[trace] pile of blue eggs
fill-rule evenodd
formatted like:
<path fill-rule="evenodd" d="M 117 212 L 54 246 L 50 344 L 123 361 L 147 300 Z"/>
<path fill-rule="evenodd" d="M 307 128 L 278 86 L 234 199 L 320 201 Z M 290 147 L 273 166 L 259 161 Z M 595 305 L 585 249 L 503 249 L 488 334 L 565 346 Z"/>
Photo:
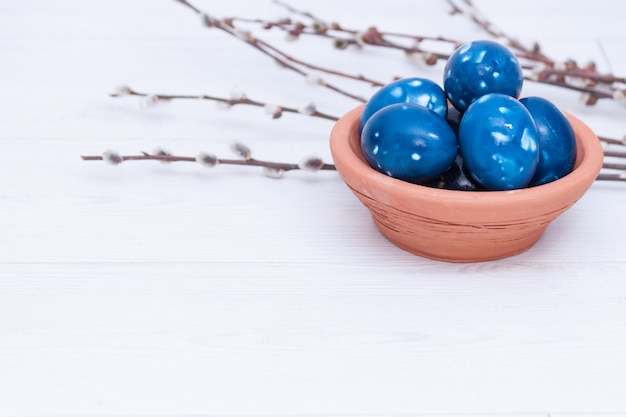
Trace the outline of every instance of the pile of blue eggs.
<path fill-rule="evenodd" d="M 573 170 L 576 157 L 576 147 L 574 131 L 566 116 L 549 100 L 536 96 L 520 98 L 523 85 L 523 72 L 518 59 L 507 47 L 495 41 L 477 40 L 460 46 L 450 56 L 445 65 L 442 86 L 429 79 L 416 77 L 401 79 L 381 87 L 366 103 L 361 114 L 359 129 L 362 151 L 369 165 L 380 172 L 401 180 L 434 187 L 459 190 L 511 190 L 541 185 L 557 180 Z"/>

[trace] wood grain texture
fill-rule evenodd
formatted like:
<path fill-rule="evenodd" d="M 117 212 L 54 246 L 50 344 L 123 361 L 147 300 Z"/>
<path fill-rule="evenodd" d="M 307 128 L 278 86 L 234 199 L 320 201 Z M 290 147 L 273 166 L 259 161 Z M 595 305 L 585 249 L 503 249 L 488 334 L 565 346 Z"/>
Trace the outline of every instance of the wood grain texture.
<path fill-rule="evenodd" d="M 297 413 L 304 403 L 308 412 L 400 413 L 412 409 L 438 411 L 445 393 L 455 392 L 455 401 L 444 406 L 450 411 L 478 410 L 499 412 L 515 402 L 517 410 L 550 409 L 575 397 L 579 406 L 609 412 L 598 405 L 620 402 L 625 385 L 622 347 L 626 340 L 625 298 L 619 292 L 623 280 L 601 277 L 625 272 L 624 267 L 604 264 L 601 270 L 585 265 L 508 267 L 506 278 L 498 275 L 498 268 L 468 266 L 461 273 L 442 274 L 437 268 L 407 266 L 394 268 L 392 276 L 384 266 L 349 267 L 344 265 L 231 263 L 194 264 L 163 263 L 151 266 L 143 263 L 4 265 L 11 278 L 2 280 L 3 303 L 2 393 L 26 389 L 47 394 L 25 408 L 19 397 L 7 396 L 3 400 L 14 410 L 30 409 L 43 414 L 71 389 L 72 401 L 63 406 L 66 412 L 86 410 L 96 399 L 106 414 L 124 414 L 128 405 L 149 414 L 166 413 L 177 414 L 182 403 L 210 410 Z M 586 284 L 592 269 L 598 274 L 593 292 Z M 532 397 L 534 407 L 522 406 L 527 396 Z M 319 394 L 327 400 L 311 402 Z"/>
<path fill-rule="evenodd" d="M 113 99 L 108 96 L 120 83 L 148 92 L 229 95 L 232 88 L 243 90 L 252 98 L 297 106 L 312 99 L 319 109 L 340 116 L 358 103 L 306 83 L 233 39 L 201 27 L 196 16 L 173 1 L 90 2 L 28 0 L 0 3 L 0 326 L 0 416 L 221 416 L 384 417 L 435 416 L 626 416 L 626 265 L 624 212 L 626 193 L 623 184 L 598 183 L 571 209 L 556 220 L 531 250 L 494 263 L 450 264 L 413 256 L 390 244 L 375 228 L 368 213 L 335 173 L 290 173 L 278 181 L 264 177 L 258 169 L 224 166 L 209 170 L 194 164 L 127 163 L 117 167 L 80 160 L 79 156 L 113 149 L 132 154 L 161 147 L 190 157 L 204 150 L 227 156 L 233 139 L 247 143 L 258 158 L 294 162 L 312 154 L 331 160 L 327 142 L 332 123 L 289 114 L 273 121 L 259 109 L 237 108 L 221 113 L 210 103 L 190 101 L 143 109 L 135 98 Z M 624 14 L 624 4 L 602 0 L 595 3 L 527 1 L 520 5 L 475 0 L 477 6 L 524 42 L 539 39 L 547 52 L 559 58 L 595 59 L 600 69 L 626 75 L 623 34 L 615 24 Z M 480 32 L 462 18 L 448 16 L 445 2 L 418 1 L 409 14 L 404 0 L 389 0 L 384 5 L 368 0 L 356 8 L 346 1 L 294 2 L 290 3 L 353 27 L 370 26 L 431 34 L 442 32 L 456 38 L 480 36 Z M 308 40 L 286 45 L 282 34 L 270 32 L 263 35 L 302 58 L 387 80 L 396 75 L 440 76 L 440 68 L 419 68 L 386 50 L 334 51 L 328 43 Z M 609 102 L 590 108 L 578 103 L 578 94 L 529 84 L 525 92 L 550 97 L 601 135 L 620 137 L 624 132 L 624 108 Z M 198 4 L 216 15 L 280 17 L 285 12 L 271 3 L 236 0 L 220 3 L 198 0 Z M 372 88 L 345 83 L 365 96 Z"/>

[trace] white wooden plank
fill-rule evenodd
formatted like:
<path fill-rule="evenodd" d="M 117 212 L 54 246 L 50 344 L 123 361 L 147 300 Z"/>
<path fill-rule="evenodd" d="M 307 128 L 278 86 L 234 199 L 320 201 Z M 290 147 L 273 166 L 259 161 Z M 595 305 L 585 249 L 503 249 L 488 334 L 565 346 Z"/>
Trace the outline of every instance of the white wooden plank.
<path fill-rule="evenodd" d="M 349 268 L 341 265 L 302 265 L 297 276 L 289 265 L 211 263 L 195 265 L 81 264 L 4 265 L 9 277 L 2 279 L 2 385 L 1 394 L 16 415 L 28 410 L 37 415 L 60 403 L 67 414 L 88 414 L 97 407 L 103 414 L 189 412 L 197 407 L 224 413 L 296 413 L 305 408 L 310 413 L 496 412 L 501 411 L 565 410 L 565 405 L 577 410 L 615 411 L 623 403 L 626 363 L 623 353 L 626 331 L 623 283 L 600 272 L 592 289 L 585 276 L 586 265 L 567 264 L 564 271 L 539 265 L 515 274 L 468 268 L 461 274 L 423 274 L 423 268 L 398 267 L 390 279 L 386 267 Z M 22 402 L 29 392 L 39 393 L 37 404 Z M 555 280 L 566 271 L 569 279 Z M 624 267 L 608 264 L 603 270 Z"/>

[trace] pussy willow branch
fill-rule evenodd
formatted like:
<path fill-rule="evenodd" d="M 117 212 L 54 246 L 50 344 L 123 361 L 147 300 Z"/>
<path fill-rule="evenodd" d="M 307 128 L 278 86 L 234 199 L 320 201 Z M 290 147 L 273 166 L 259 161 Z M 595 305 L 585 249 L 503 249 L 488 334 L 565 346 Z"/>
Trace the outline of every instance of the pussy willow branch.
<path fill-rule="evenodd" d="M 265 175 L 272 178 L 281 178 L 286 171 L 301 170 L 311 172 L 336 170 L 336 166 L 324 162 L 318 158 L 308 158 L 297 164 L 276 162 L 255 159 L 250 156 L 245 145 L 239 152 L 241 159 L 235 159 L 219 158 L 212 154 L 201 153 L 194 157 L 174 155 L 164 151 L 157 151 L 151 154 L 146 152 L 136 155 L 122 155 L 115 152 L 107 151 L 100 155 L 80 156 L 84 161 L 103 161 L 112 165 L 118 165 L 127 161 L 159 161 L 163 163 L 180 162 L 193 162 L 210 168 L 220 165 L 229 165 L 262 167 Z M 615 162 L 605 163 L 602 170 L 595 180 L 602 181 L 626 181 L 626 163 L 619 163 Z M 244 146 L 237 144 L 236 146 Z"/>
<path fill-rule="evenodd" d="M 446 0 L 452 7 L 452 14 L 460 13 L 467 16 L 485 30 L 487 34 L 507 44 L 517 56 L 526 73 L 525 79 L 532 81 L 581 92 L 583 102 L 588 105 L 593 105 L 600 99 L 612 99 L 621 103 L 626 103 L 626 91 L 623 87 L 626 82 L 626 78 L 598 72 L 593 63 L 581 68 L 573 59 L 563 63 L 557 62 L 547 57 L 536 44 L 531 48 L 527 48 L 520 42 L 509 36 L 480 15 L 469 0 L 461 1 L 466 7 L 461 8 L 454 0 Z M 361 31 L 345 28 L 335 22 L 328 24 L 322 19 L 310 13 L 295 9 L 283 2 L 274 1 L 291 12 L 312 19 L 312 23 L 293 22 L 289 18 L 273 22 L 256 19 L 229 18 L 230 21 L 252 22 L 262 24 L 265 29 L 278 28 L 288 33 L 291 39 L 295 39 L 300 35 L 315 35 L 334 39 L 336 48 L 342 49 L 350 45 L 369 45 L 403 50 L 408 56 L 415 58 L 428 65 L 433 65 L 441 60 L 446 61 L 452 51 L 463 42 L 446 38 L 383 32 L 374 27 Z M 434 52 L 423 47 L 423 41 L 435 41 L 448 44 L 450 53 Z M 389 40 L 390 37 L 401 37 L 413 40 L 414 44 L 410 46 L 405 46 Z M 348 37 L 332 35 L 332 33 L 348 35 Z"/>
<path fill-rule="evenodd" d="M 176 0 L 201 16 L 206 27 L 213 27 L 222 31 L 243 41 L 265 55 L 271 58 L 282 67 L 290 70 L 306 78 L 310 78 L 314 75 L 296 66 L 299 65 L 314 70 L 323 71 L 319 67 L 296 59 L 284 53 L 263 40 L 255 37 L 249 32 L 241 31 L 221 20 L 215 18 L 203 12 L 186 0 Z M 361 97 L 320 79 L 318 83 L 322 86 L 330 90 L 361 102 L 366 102 L 365 98 Z M 355 76 L 355 79 L 364 81 L 361 77 Z"/>
<path fill-rule="evenodd" d="M 602 172 L 596 177 L 596 181 L 626 181 L 626 172 L 616 173 L 608 173 Z"/>
<path fill-rule="evenodd" d="M 625 146 L 626 144 L 626 135 L 621 139 L 610 138 L 603 136 L 597 136 L 600 141 L 610 145 L 614 145 Z"/>
<path fill-rule="evenodd" d="M 237 159 L 215 158 L 215 165 L 228 165 L 251 166 L 283 170 L 283 171 L 300 170 L 302 169 L 299 164 L 291 163 L 285 163 L 268 161 L 253 159 L 249 159 L 241 160 Z M 169 155 L 158 155 L 146 153 L 142 153 L 138 155 L 119 155 L 118 164 L 127 161 L 152 160 L 168 163 L 173 162 L 193 162 L 200 163 L 197 157 Z M 109 157 L 101 155 L 90 156 L 81 156 L 81 159 L 87 161 L 94 161 L 96 160 L 108 162 Z M 325 163 L 319 170 L 335 170 L 334 165 Z"/>
<path fill-rule="evenodd" d="M 238 20 L 263 24 L 266 29 L 277 27 L 288 32 L 291 36 L 296 38 L 301 34 L 306 34 L 330 37 L 329 31 L 348 33 L 351 38 L 339 37 L 332 37 L 335 41 L 335 46 L 341 49 L 350 44 L 369 45 L 403 50 L 408 55 L 417 57 L 429 65 L 435 65 L 438 61 L 448 59 L 450 54 L 428 51 L 420 45 L 427 37 L 411 35 L 404 35 L 414 41 L 414 45 L 408 47 L 389 40 L 388 37 L 402 35 L 382 32 L 373 27 L 363 32 L 344 28 L 335 22 L 328 27 L 321 21 L 314 22 L 310 27 L 300 22 L 293 24 L 289 19 L 273 22 L 257 19 L 245 19 L 237 18 L 217 19 L 203 12 L 186 0 L 175 0 L 202 16 L 205 26 L 219 29 L 245 42 L 272 59 L 283 67 L 293 71 L 306 78 L 311 78 L 312 74 L 302 68 L 364 82 L 374 86 L 383 86 L 382 82 L 365 77 L 361 74 L 355 75 L 315 65 L 287 54 L 265 41 L 254 36 L 249 32 L 235 27 L 234 22 Z M 539 64 L 526 65 L 525 69 L 531 72 L 524 77 L 528 80 L 573 90 L 583 93 L 583 101 L 589 105 L 595 104 L 599 99 L 613 99 L 620 102 L 626 102 L 626 92 L 614 85 L 626 81 L 622 78 L 599 74 L 593 66 L 581 68 L 572 61 L 565 62 L 564 69 L 556 68 L 557 64 L 538 53 L 531 52 L 516 42 L 510 41 L 515 48 L 520 49 L 524 57 L 535 61 L 539 60 Z M 319 78 L 318 83 L 326 88 L 361 102 L 367 99 L 327 82 Z M 460 42 L 438 37 L 437 40 L 458 46 Z M 488 23 L 483 24 L 492 33 L 501 34 L 492 30 Z M 314 17 L 309 13 L 298 11 L 298 13 L 308 17 Z M 476 22 L 485 22 L 476 17 Z"/>
<path fill-rule="evenodd" d="M 621 148 L 620 150 L 610 149 L 606 146 L 603 151 L 605 157 L 619 158 L 623 158 L 626 159 L 626 152 L 623 151 L 624 147 L 619 147 Z"/>
<path fill-rule="evenodd" d="M 422 42 L 427 41 L 446 44 L 451 52 L 462 43 L 442 36 L 427 36 L 393 32 L 381 32 L 374 26 L 370 26 L 366 31 L 345 28 L 336 21 L 329 22 L 309 12 L 297 9 L 282 1 L 274 0 L 274 3 L 284 8 L 290 13 L 311 19 L 311 24 L 305 24 L 301 22 L 293 22 L 289 19 L 273 22 L 256 19 L 256 23 L 264 23 L 264 29 L 277 27 L 288 32 L 293 40 L 301 34 L 323 36 L 332 39 L 336 48 L 343 49 L 350 45 L 361 46 L 365 44 L 373 46 L 388 47 L 402 50 L 409 55 L 414 54 L 425 54 L 424 64 L 433 65 L 439 60 L 446 59 L 449 55 L 425 50 L 420 46 Z M 413 41 L 413 46 L 404 46 L 388 39 L 395 38 Z M 338 37 L 332 33 L 348 35 L 348 37 Z M 244 19 L 238 18 L 237 20 L 244 21 Z"/>
<path fill-rule="evenodd" d="M 353 36 L 345 39 L 352 44 L 359 44 L 358 39 L 364 32 L 352 29 L 348 29 L 342 26 L 337 22 L 328 23 L 328 21 L 317 16 L 309 12 L 297 9 L 285 2 L 277 0 L 273 0 L 274 3 L 284 8 L 289 12 L 293 14 L 303 16 L 311 20 L 311 25 L 306 25 L 300 22 L 292 22 L 293 26 L 294 34 L 299 34 L 298 29 L 306 29 L 306 33 L 323 34 L 328 34 L 329 31 L 342 32 Z M 370 27 L 372 32 L 386 37 L 401 38 L 408 39 L 418 43 L 425 41 L 441 42 L 451 45 L 453 49 L 462 44 L 459 41 L 440 36 L 426 36 L 403 33 L 391 32 L 381 32 L 374 27 Z M 264 22 L 270 25 L 265 29 L 271 29 L 272 22 Z M 257 23 L 263 22 L 257 19 Z"/>
<path fill-rule="evenodd" d="M 401 50 L 406 54 L 420 60 L 427 65 L 434 65 L 440 60 L 446 60 L 450 54 L 429 51 L 420 46 L 420 43 L 426 40 L 446 43 L 457 47 L 457 42 L 443 38 L 424 37 L 386 32 L 379 32 L 375 27 L 371 27 L 364 31 L 344 28 L 337 23 L 333 23 L 329 26 L 319 22 L 315 22 L 310 25 L 288 19 L 273 21 L 258 19 L 250 19 L 239 17 L 228 17 L 223 20 L 232 25 L 239 23 L 249 23 L 260 24 L 266 30 L 277 28 L 287 33 L 287 39 L 293 41 L 303 35 L 322 37 L 332 40 L 335 48 L 340 50 L 345 49 L 349 46 L 355 46 L 360 47 L 366 45 Z M 389 37 L 408 38 L 416 43 L 412 46 L 403 45 L 389 39 Z M 351 76 L 351 78 L 367 82 L 374 86 L 379 86 L 382 82 L 369 79 L 362 76 Z M 317 67 L 318 71 L 332 73 L 331 70 Z M 333 73 L 334 75 L 346 76 L 340 73 Z M 304 65 L 308 65 L 304 62 L 299 62 Z"/>
<path fill-rule="evenodd" d="M 110 94 L 111 97 L 117 97 L 134 96 L 141 97 L 147 100 L 146 107 L 161 101 L 182 100 L 201 100 L 212 101 L 223 105 L 227 108 L 238 105 L 261 107 L 275 119 L 281 117 L 283 113 L 291 113 L 300 114 L 333 121 L 337 121 L 339 117 L 318 111 L 312 103 L 308 103 L 299 108 L 295 108 L 251 99 L 243 94 L 238 94 L 232 98 L 226 98 L 203 94 L 197 95 L 175 94 L 153 94 L 138 92 L 127 86 L 119 86 L 115 93 Z"/>
<path fill-rule="evenodd" d="M 81 156 L 81 159 L 88 161 L 103 161 L 113 165 L 118 165 L 126 161 L 137 161 L 150 160 L 159 161 L 164 163 L 179 162 L 194 162 L 210 168 L 220 165 L 231 165 L 260 167 L 264 169 L 264 173 L 268 176 L 278 178 L 287 171 L 300 170 L 311 172 L 324 171 L 332 171 L 337 170 L 333 164 L 325 163 L 322 159 L 315 157 L 306 158 L 299 163 L 286 163 L 269 161 L 256 159 L 252 157 L 250 149 L 246 146 L 240 143 L 236 143 L 231 146 L 231 150 L 240 158 L 238 159 L 219 158 L 213 154 L 201 152 L 196 157 L 184 156 L 177 156 L 162 150 L 158 150 L 153 153 L 149 153 L 143 152 L 138 155 L 122 155 L 116 152 L 107 151 L 100 155 Z"/>
<path fill-rule="evenodd" d="M 612 162 L 607 162 L 605 161 L 602 168 L 614 170 L 625 171 L 626 173 L 626 163 Z"/>
<path fill-rule="evenodd" d="M 624 146 L 615 146 L 619 144 L 604 142 L 605 145 L 603 150 L 604 154 L 604 159 L 601 172 L 595 180 L 621 181 L 626 180 L 626 151 L 624 151 Z"/>
<path fill-rule="evenodd" d="M 378 31 L 374 26 L 363 32 L 344 28 L 335 22 L 329 27 L 323 26 L 318 22 L 309 25 L 285 19 L 276 21 L 231 17 L 224 20 L 233 26 L 236 22 L 261 24 L 265 30 L 276 28 L 287 32 L 290 39 L 294 40 L 302 35 L 318 36 L 333 39 L 335 47 L 339 49 L 344 49 L 350 45 L 381 47 L 401 50 L 409 57 L 426 65 L 434 65 L 440 61 L 446 61 L 454 48 L 458 46 L 461 42 L 448 39 L 383 32 Z M 580 67 L 573 61 L 558 63 L 543 58 L 540 63 L 534 62 L 530 63 L 519 61 L 525 72 L 524 80 L 565 88 L 583 93 L 583 100 L 587 105 L 595 104 L 598 99 L 614 99 L 618 101 L 624 101 L 623 95 L 624 91 L 616 88 L 613 84 L 626 82 L 626 79 L 598 73 L 594 66 Z M 316 66 L 316 70 L 321 72 L 367 82 L 374 86 L 379 86 L 384 83 L 361 76 L 355 76 Z M 420 45 L 426 40 L 447 43 L 451 50 L 450 53 L 435 52 Z M 414 40 L 416 45 L 408 46 L 399 44 L 387 38 L 403 36 Z M 539 59 L 526 53 L 514 52 L 518 58 Z M 333 35 L 334 31 L 350 35 L 350 37 Z M 299 60 L 300 64 L 307 65 L 304 61 Z"/>

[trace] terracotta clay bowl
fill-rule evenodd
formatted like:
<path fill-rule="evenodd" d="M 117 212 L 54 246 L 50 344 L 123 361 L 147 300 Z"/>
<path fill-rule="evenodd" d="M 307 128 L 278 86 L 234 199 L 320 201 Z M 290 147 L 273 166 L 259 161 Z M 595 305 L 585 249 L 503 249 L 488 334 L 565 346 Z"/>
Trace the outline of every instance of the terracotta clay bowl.
<path fill-rule="evenodd" d="M 369 210 L 376 226 L 385 237 L 397 246 L 414 254 L 433 259 L 452 262 L 474 262 L 500 259 L 523 252 L 534 245 L 551 222 L 577 202 L 595 181 L 603 162 L 603 151 L 597 136 L 582 122 L 569 114 L 565 113 L 572 125 L 576 136 L 577 148 L 577 160 L 574 170 L 563 178 L 541 186 L 509 191 L 466 191 L 446 190 L 417 185 L 392 178 L 375 170 L 368 165 L 361 151 L 358 129 L 359 119 L 363 106 L 359 106 L 342 117 L 333 127 L 330 138 L 331 153 L 338 172 L 350 189 Z"/>

